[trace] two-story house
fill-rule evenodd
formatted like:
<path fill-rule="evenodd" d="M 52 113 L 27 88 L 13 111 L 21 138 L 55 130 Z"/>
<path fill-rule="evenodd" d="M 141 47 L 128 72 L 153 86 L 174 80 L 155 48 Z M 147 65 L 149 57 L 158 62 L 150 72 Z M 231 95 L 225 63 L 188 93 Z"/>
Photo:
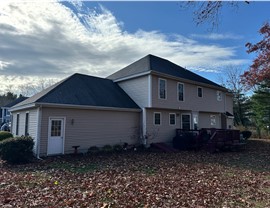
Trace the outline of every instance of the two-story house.
<path fill-rule="evenodd" d="M 169 61 L 152 55 L 149 55 L 118 71 L 106 78 L 101 78 L 79 74 L 75 74 L 16 105 L 12 109 L 12 131 L 14 135 L 31 135 L 35 142 L 34 152 L 39 156 L 71 153 L 74 146 L 80 146 L 78 151 L 85 151 L 91 146 L 113 145 L 127 143 L 131 144 L 141 142 L 164 142 L 171 141 L 175 134 L 175 129 L 179 128 L 188 129 L 213 128 L 232 128 L 232 95 L 224 88 L 219 85 Z"/>

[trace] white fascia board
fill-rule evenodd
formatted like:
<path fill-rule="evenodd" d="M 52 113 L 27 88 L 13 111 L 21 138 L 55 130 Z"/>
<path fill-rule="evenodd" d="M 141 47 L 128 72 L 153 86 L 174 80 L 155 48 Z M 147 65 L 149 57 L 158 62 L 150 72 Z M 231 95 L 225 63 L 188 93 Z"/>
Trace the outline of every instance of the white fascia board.
<path fill-rule="evenodd" d="M 12 107 L 8 110 L 11 112 L 18 111 L 18 110 L 22 110 L 30 108 L 36 107 L 36 104 L 34 103 L 29 103 L 31 104 L 21 105 L 23 106 Z"/>
<path fill-rule="evenodd" d="M 148 71 L 140 73 L 125 77 L 113 80 L 115 82 L 125 81 L 126 80 L 135 78 L 147 75 L 151 73 L 151 71 Z"/>
<path fill-rule="evenodd" d="M 68 108 L 73 109 L 83 109 L 100 110 L 120 111 L 133 112 L 139 112 L 143 111 L 141 109 L 127 108 L 110 107 L 94 106 L 87 106 L 79 105 L 63 104 L 45 103 L 36 103 L 37 106 L 50 107 Z"/>

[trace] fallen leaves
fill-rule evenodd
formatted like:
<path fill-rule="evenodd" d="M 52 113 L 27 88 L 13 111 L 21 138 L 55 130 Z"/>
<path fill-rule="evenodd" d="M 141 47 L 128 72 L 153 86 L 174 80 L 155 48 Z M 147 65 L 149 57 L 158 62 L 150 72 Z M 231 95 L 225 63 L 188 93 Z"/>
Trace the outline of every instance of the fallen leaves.
<path fill-rule="evenodd" d="M 0 176 L 0 207 L 101 207 L 105 208 L 114 207 L 140 207 L 144 208 L 151 207 L 254 207 L 270 207 L 270 141 L 258 141 L 252 140 L 245 151 L 210 154 L 206 152 L 181 152 L 177 153 L 137 152 L 130 152 L 107 155 L 86 156 L 76 157 L 70 156 L 47 158 L 45 160 L 26 165 L 11 166 L 1 163 Z"/>

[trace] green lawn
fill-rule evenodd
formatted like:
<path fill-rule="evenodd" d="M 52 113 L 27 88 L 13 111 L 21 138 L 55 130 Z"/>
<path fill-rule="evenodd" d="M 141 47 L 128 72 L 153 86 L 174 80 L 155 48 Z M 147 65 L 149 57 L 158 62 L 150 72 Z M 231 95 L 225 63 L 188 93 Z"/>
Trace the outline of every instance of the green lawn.
<path fill-rule="evenodd" d="M 194 152 L 165 153 L 157 152 L 127 152 L 115 154 L 107 154 L 92 156 L 76 156 L 52 157 L 25 165 L 10 166 L 0 161 L 0 207 L 118 207 L 225 207 L 270 207 L 270 141 L 262 140 L 250 140 L 245 150 L 238 152 L 224 152 L 211 154 L 204 151 Z"/>

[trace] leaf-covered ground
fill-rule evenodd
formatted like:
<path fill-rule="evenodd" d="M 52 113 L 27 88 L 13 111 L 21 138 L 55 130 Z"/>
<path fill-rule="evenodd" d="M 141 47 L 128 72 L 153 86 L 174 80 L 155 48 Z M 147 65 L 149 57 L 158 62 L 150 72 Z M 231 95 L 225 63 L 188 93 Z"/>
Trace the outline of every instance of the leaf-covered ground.
<path fill-rule="evenodd" d="M 118 207 L 202 207 L 235 207 L 270 207 L 270 141 L 262 140 L 250 140 L 245 150 L 238 152 L 225 152 L 210 154 L 204 151 L 194 152 L 165 153 L 159 152 L 126 152 L 122 153 L 92 156 L 69 156 L 48 158 L 30 164 L 13 166 L 0 162 L 0 207 Z"/>

